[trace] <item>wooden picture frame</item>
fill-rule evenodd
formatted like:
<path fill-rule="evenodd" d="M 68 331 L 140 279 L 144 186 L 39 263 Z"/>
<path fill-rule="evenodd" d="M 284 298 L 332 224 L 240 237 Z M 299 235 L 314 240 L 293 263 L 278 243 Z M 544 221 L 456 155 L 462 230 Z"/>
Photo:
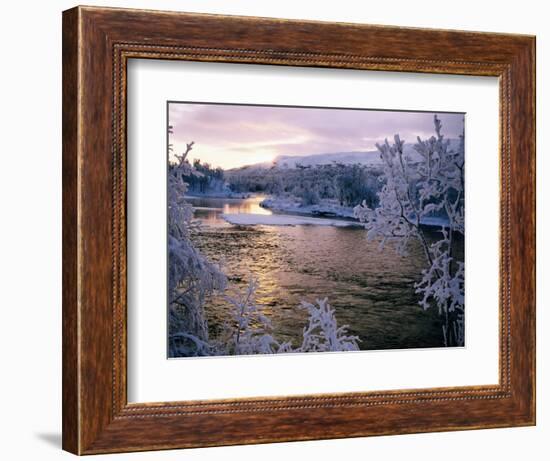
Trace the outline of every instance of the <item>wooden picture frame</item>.
<path fill-rule="evenodd" d="M 408 433 L 534 425 L 535 421 L 535 38 L 530 36 L 286 20 L 87 7 L 76 7 L 63 13 L 63 449 L 76 454 L 87 454 Z M 499 385 L 283 397 L 139 404 L 127 403 L 126 384 L 126 129 L 126 63 L 133 58 L 226 62 L 468 75 L 497 76 L 500 83 L 500 306 Z"/>

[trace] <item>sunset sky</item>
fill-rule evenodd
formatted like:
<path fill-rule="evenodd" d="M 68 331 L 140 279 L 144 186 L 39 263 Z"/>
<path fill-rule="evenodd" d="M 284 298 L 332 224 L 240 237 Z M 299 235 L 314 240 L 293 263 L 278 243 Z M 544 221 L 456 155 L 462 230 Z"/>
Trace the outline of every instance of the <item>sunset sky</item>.
<path fill-rule="evenodd" d="M 264 106 L 182 103 L 170 102 L 169 107 L 169 124 L 173 126 L 174 134 L 169 138 L 177 155 L 184 151 L 186 142 L 195 141 L 195 145 L 189 156 L 191 161 L 196 158 L 215 167 L 227 169 L 256 163 L 273 161 L 278 155 L 307 155 L 325 153 L 375 150 L 375 142 L 382 142 L 386 138 L 392 138 L 397 133 L 407 142 L 416 142 L 416 136 L 428 137 L 434 134 L 433 123 L 434 113 L 338 109 L 328 109 Z M 443 135 L 456 139 L 463 130 L 464 114 L 438 114 L 443 124 Z"/>

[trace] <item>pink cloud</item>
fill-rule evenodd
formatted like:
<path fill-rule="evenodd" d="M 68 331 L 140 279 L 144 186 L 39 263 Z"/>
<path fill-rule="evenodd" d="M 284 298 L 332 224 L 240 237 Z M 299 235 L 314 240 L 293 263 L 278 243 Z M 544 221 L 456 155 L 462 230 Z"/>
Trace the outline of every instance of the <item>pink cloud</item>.
<path fill-rule="evenodd" d="M 433 135 L 433 112 L 408 112 L 314 108 L 186 103 L 169 103 L 169 124 L 175 128 L 171 140 L 177 149 L 193 139 L 197 145 L 193 154 L 202 160 L 227 168 L 254 162 L 263 155 L 303 155 L 319 153 L 371 150 L 375 144 L 397 133 L 408 142 L 416 142 L 416 136 L 424 137 Z M 463 132 L 464 114 L 444 113 L 438 115 L 443 123 L 443 130 L 446 137 L 455 138 Z"/>

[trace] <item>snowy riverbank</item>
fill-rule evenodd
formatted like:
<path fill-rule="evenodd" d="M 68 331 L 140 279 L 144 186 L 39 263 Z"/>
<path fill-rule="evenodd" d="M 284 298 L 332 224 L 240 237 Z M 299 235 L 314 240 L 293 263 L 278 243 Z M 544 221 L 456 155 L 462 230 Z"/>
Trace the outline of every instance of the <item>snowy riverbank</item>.
<path fill-rule="evenodd" d="M 276 214 L 270 215 L 264 215 L 248 213 L 240 213 L 238 214 L 222 214 L 221 217 L 231 224 L 245 226 L 260 225 L 283 226 L 311 225 L 330 226 L 339 227 L 362 226 L 359 222 L 340 219 L 332 219 L 293 215 Z"/>
<path fill-rule="evenodd" d="M 190 192 L 185 194 L 185 198 L 204 198 L 227 199 L 245 199 L 250 198 L 255 195 L 251 193 L 240 193 L 228 191 L 211 191 L 213 192 L 198 193 L 194 192 Z"/>
<path fill-rule="evenodd" d="M 294 213 L 314 216 L 315 217 L 329 217 L 350 219 L 354 219 L 353 207 L 346 207 L 338 205 L 335 201 L 324 201 L 321 203 L 313 205 L 302 205 L 299 200 L 288 198 L 267 198 L 260 203 L 262 207 L 279 212 Z"/>
<path fill-rule="evenodd" d="M 336 201 L 329 201 L 325 200 L 318 204 L 312 205 L 302 205 L 299 200 L 290 198 L 275 198 L 271 197 L 264 200 L 260 203 L 261 207 L 266 208 L 279 213 L 287 213 L 311 216 L 317 218 L 336 218 L 336 220 L 341 221 L 350 225 L 360 225 L 354 216 L 354 207 L 347 207 L 339 205 Z M 449 223 L 447 219 L 443 217 L 431 216 L 425 216 L 420 220 L 421 225 L 432 227 L 448 227 Z M 330 219 L 321 219 L 324 221 L 330 221 Z"/>

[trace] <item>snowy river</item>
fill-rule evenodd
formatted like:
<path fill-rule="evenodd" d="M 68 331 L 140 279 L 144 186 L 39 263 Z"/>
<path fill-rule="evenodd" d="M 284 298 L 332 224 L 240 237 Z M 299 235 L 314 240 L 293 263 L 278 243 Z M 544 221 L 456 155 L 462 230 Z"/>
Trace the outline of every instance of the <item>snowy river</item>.
<path fill-rule="evenodd" d="M 298 308 L 301 300 L 313 302 L 317 299 L 327 297 L 334 308 L 339 325 L 348 324 L 350 332 L 361 337 L 360 349 L 414 348 L 441 346 L 441 333 L 439 319 L 435 310 L 423 311 L 417 302 L 413 284 L 419 279 L 424 263 L 420 245 L 411 245 L 408 257 L 401 257 L 389 247 L 380 252 L 377 242 L 368 242 L 365 230 L 359 227 L 343 227 L 328 225 L 237 225 L 229 223 L 222 215 L 248 214 L 271 215 L 271 211 L 258 206 L 263 197 L 245 199 L 207 198 L 187 198 L 195 208 L 195 218 L 201 221 L 202 226 L 192 237 L 194 243 L 209 259 L 220 262 L 229 279 L 230 286 L 244 288 L 252 274 L 258 279 L 260 286 L 256 300 L 271 319 L 275 338 L 282 340 L 292 339 L 297 343 L 306 319 L 305 311 Z M 213 338 L 229 316 L 223 300 L 213 298 L 208 301 L 206 309 Z"/>

